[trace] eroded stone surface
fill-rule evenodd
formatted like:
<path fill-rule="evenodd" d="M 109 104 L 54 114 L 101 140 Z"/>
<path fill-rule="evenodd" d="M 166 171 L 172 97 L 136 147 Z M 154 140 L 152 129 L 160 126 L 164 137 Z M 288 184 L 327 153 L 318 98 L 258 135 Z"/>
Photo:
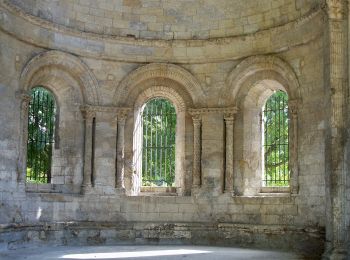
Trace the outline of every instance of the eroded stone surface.
<path fill-rule="evenodd" d="M 73 243 L 94 245 L 125 242 L 136 243 L 192 243 L 253 246 L 292 249 L 309 254 L 326 252 L 325 256 L 344 257 L 349 218 L 348 173 L 348 147 L 346 130 L 348 126 L 347 94 L 348 90 L 346 13 L 344 1 L 259 1 L 259 6 L 241 1 L 235 10 L 229 11 L 236 1 L 215 1 L 215 8 L 207 7 L 200 1 L 165 1 L 137 0 L 119 1 L 0 1 L 0 225 L 0 248 L 6 249 L 45 243 L 69 245 Z M 175 104 L 178 114 L 176 192 L 156 194 L 141 193 L 136 157 L 135 127 L 139 110 L 148 99 L 160 96 L 166 97 Z M 25 184 L 26 136 L 28 89 L 41 84 L 55 93 L 60 109 L 59 144 L 53 152 L 52 184 Z M 262 195 L 261 179 L 262 175 L 260 121 L 261 108 L 268 95 L 278 89 L 284 89 L 290 97 L 291 127 L 290 143 L 291 189 Z M 139 39 L 123 36 L 134 33 Z"/>

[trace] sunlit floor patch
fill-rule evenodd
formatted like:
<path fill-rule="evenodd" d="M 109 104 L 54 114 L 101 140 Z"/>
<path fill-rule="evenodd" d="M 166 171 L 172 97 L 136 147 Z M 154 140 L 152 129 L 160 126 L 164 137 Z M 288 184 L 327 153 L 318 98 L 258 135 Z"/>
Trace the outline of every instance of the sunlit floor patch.
<path fill-rule="evenodd" d="M 304 259 L 303 257 L 294 252 L 285 252 L 270 250 L 265 250 L 242 248 L 221 247 L 203 246 L 177 245 L 121 245 L 109 246 L 54 246 L 32 247 L 14 250 L 0 251 L 0 259 L 3 260 L 56 260 L 90 260 L 94 259 L 99 260 L 123 259 L 156 260 L 243 260 L 259 260 L 263 259 L 274 260 L 289 260 Z"/>
<path fill-rule="evenodd" d="M 149 251 L 127 252 L 119 252 L 99 253 L 95 253 L 73 254 L 68 254 L 61 257 L 61 258 L 68 259 L 109 259 L 132 258 L 140 257 L 163 256 L 169 256 L 182 255 L 203 254 L 207 254 L 212 252 L 210 251 L 195 250 L 183 249 L 178 249 L 174 250 L 157 250 Z"/>

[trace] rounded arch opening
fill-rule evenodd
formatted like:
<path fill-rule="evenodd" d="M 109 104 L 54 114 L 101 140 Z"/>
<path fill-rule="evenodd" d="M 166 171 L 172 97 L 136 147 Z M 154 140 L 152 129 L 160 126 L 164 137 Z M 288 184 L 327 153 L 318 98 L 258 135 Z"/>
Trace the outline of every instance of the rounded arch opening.
<path fill-rule="evenodd" d="M 27 139 L 26 178 L 26 182 L 39 183 L 51 183 L 52 163 L 53 149 L 57 147 L 57 126 L 58 128 L 57 115 L 58 115 L 56 98 L 54 93 L 44 86 L 35 86 L 30 89 L 30 99 L 28 109 L 28 119 L 27 126 L 28 132 Z"/>
<path fill-rule="evenodd" d="M 175 186 L 175 155 L 176 133 L 176 121 L 177 117 L 175 108 L 172 103 L 168 99 L 161 97 L 155 97 L 148 100 L 143 106 L 140 112 L 141 114 L 143 136 L 142 147 L 142 186 L 153 187 L 170 187 Z"/>
<path fill-rule="evenodd" d="M 49 51 L 38 55 L 28 62 L 22 72 L 20 80 L 21 88 L 29 94 L 31 89 L 39 85 L 44 87 L 52 92 L 55 97 L 57 108 L 57 114 L 55 128 L 55 143 L 52 155 L 51 184 L 55 184 L 55 188 L 63 192 L 80 193 L 83 176 L 83 168 L 82 166 L 84 154 L 84 124 L 82 116 L 80 112 L 80 106 L 86 104 L 98 104 L 99 100 L 97 90 L 97 83 L 86 65 L 75 56 L 57 51 Z M 28 112 L 23 112 L 23 124 L 24 137 L 21 141 L 25 150 L 21 156 L 24 166 L 28 156 L 27 145 L 28 135 L 27 116 Z M 29 184 L 26 186 L 30 190 L 38 188 Z M 26 174 L 26 167 L 24 167 L 21 177 Z"/>
<path fill-rule="evenodd" d="M 288 94 L 281 90 L 273 92 L 267 99 L 263 106 L 261 118 L 262 154 L 262 187 L 289 187 L 290 183 L 289 160 L 289 119 L 288 98 Z"/>
<path fill-rule="evenodd" d="M 242 126 L 236 128 L 237 136 L 243 137 L 236 140 L 236 151 L 239 155 L 237 165 L 240 165 L 237 169 L 238 175 L 236 183 L 238 192 L 245 195 L 256 195 L 262 192 L 290 192 L 290 161 L 289 163 L 290 149 L 289 144 L 293 139 L 290 141 L 289 131 L 290 128 L 288 111 L 282 113 L 279 107 L 273 108 L 277 110 L 266 112 L 265 106 L 276 93 L 285 93 L 286 98 L 284 102 L 287 109 L 290 101 L 290 88 L 285 87 L 286 82 L 279 77 L 263 78 L 261 76 L 269 76 L 264 73 L 258 72 L 246 80 L 236 94 L 236 100 L 241 100 L 237 104 L 241 112 L 237 116 L 237 125 Z M 282 156 L 285 167 L 280 172 L 280 167 L 276 166 L 272 174 L 270 170 L 277 165 Z M 268 126 L 266 121 L 267 113 L 270 113 L 270 124 L 279 122 L 280 124 Z M 281 135 L 281 130 L 287 130 L 287 135 Z M 271 150 L 272 155 L 267 157 Z M 268 73 L 270 76 L 275 74 Z M 269 153 L 266 152 L 269 147 Z M 283 120 L 283 128 L 281 123 Z M 269 132 L 265 131 L 269 128 Z M 282 136 L 282 140 L 278 139 Z M 275 129 L 271 130 L 272 126 Z"/>
<path fill-rule="evenodd" d="M 138 95 L 134 103 L 133 145 L 133 170 L 134 174 L 132 183 L 133 183 L 132 189 L 135 196 L 141 192 L 150 192 L 183 193 L 185 178 L 184 171 L 186 118 L 186 108 L 187 108 L 185 100 L 175 89 L 170 86 L 153 86 L 146 89 Z M 162 157 L 169 154 L 173 155 L 169 158 L 169 162 L 171 165 L 172 177 L 170 177 L 171 181 L 165 181 L 165 184 L 160 178 L 158 183 L 156 185 L 157 180 L 152 180 L 147 183 L 143 181 L 143 175 L 145 171 L 145 166 L 146 160 L 144 152 L 146 138 L 145 137 L 145 130 L 149 131 L 151 128 L 145 129 L 145 122 L 143 116 L 148 105 L 157 100 L 163 100 L 169 103 L 174 108 L 171 116 L 173 121 L 172 129 L 167 128 L 164 135 L 168 134 L 168 137 L 162 137 L 165 138 L 172 138 L 172 145 L 165 144 L 168 148 L 161 146 L 163 150 L 161 151 L 154 152 L 152 156 L 158 153 L 157 158 L 159 164 L 163 164 L 158 160 L 161 154 Z M 158 131 L 160 128 L 154 128 Z M 152 140 L 154 143 L 154 134 Z M 155 113 L 153 109 L 151 113 Z M 147 165 L 147 171 L 149 168 Z"/>

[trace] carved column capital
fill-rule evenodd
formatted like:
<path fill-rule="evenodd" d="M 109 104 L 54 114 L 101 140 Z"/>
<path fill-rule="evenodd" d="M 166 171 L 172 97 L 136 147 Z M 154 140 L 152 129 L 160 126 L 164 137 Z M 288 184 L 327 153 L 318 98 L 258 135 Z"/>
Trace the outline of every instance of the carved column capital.
<path fill-rule="evenodd" d="M 198 115 L 192 115 L 193 124 L 196 125 L 200 125 L 201 123 L 202 118 L 201 115 L 197 114 Z"/>
<path fill-rule="evenodd" d="M 24 90 L 18 90 L 20 91 L 16 91 L 15 95 L 17 99 L 19 99 L 21 103 L 22 107 L 22 109 L 27 109 L 29 105 L 31 98 L 31 96 L 29 92 Z"/>
<path fill-rule="evenodd" d="M 224 119 L 226 124 L 233 124 L 235 118 L 234 115 L 236 114 L 232 113 L 228 112 L 229 113 L 224 113 Z"/>
<path fill-rule="evenodd" d="M 125 125 L 125 122 L 128 115 L 130 111 L 130 109 L 128 108 L 120 108 L 117 113 L 117 119 L 118 125 Z"/>
<path fill-rule="evenodd" d="M 199 109 L 189 109 L 188 111 L 191 116 L 192 116 L 193 122 L 195 124 L 200 124 L 202 119 L 202 111 Z"/>
<path fill-rule="evenodd" d="M 299 102 L 298 100 L 289 100 L 288 105 L 289 111 L 292 116 L 293 117 L 297 116 L 298 112 Z"/>
<path fill-rule="evenodd" d="M 342 20 L 344 17 L 345 12 L 346 14 L 346 9 L 345 1 L 343 0 L 326 0 L 326 5 L 328 16 L 330 19 L 337 20 Z"/>
<path fill-rule="evenodd" d="M 92 109 L 89 107 L 84 106 L 82 107 L 81 108 L 81 112 L 84 120 L 88 120 L 91 119 L 96 116 L 96 111 Z"/>

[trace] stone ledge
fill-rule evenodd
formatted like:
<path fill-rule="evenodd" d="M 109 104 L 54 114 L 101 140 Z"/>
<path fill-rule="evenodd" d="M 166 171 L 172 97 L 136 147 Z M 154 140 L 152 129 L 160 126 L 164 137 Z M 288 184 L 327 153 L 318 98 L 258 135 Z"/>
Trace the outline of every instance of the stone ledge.
<path fill-rule="evenodd" d="M 0 225 L 0 248 L 14 249 L 29 246 L 46 244 L 64 245 L 68 244 L 73 245 L 105 245 L 129 243 L 144 244 L 182 244 L 205 245 L 228 246 L 247 246 L 259 248 L 276 248 L 284 250 L 297 250 L 309 256 L 312 255 L 318 256 L 323 252 L 324 236 L 324 228 L 316 227 L 307 227 L 272 225 L 257 225 L 226 223 L 188 222 L 184 223 L 176 222 L 160 222 L 156 223 L 152 222 L 57 222 L 55 223 L 15 224 L 8 224 Z"/>

